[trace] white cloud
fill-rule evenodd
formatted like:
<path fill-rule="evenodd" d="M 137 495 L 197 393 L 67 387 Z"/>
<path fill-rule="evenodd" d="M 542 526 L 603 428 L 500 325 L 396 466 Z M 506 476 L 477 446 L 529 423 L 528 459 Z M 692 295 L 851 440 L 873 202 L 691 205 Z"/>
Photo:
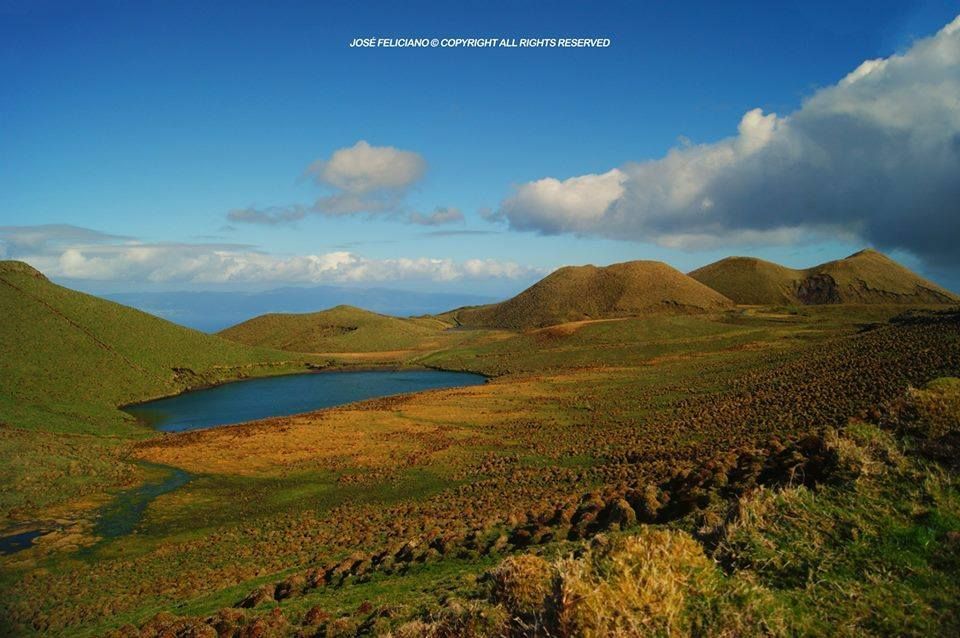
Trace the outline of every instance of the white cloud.
<path fill-rule="evenodd" d="M 960 263 L 954 241 L 960 230 L 960 16 L 934 36 L 918 41 L 904 54 L 865 62 L 834 85 L 814 93 L 796 112 L 783 117 L 754 108 L 742 117 L 735 136 L 710 144 L 680 144 L 660 159 L 627 164 L 607 172 L 560 180 L 549 177 L 518 186 L 491 218 L 504 217 L 514 229 L 554 233 L 573 233 L 651 242 L 682 248 L 751 243 L 793 243 L 816 235 L 844 233 L 887 249 L 903 249 L 932 261 Z"/>
<path fill-rule="evenodd" d="M 405 189 L 421 179 L 426 169 L 426 162 L 419 154 L 387 146 L 373 146 L 361 139 L 353 147 L 338 149 L 329 159 L 315 161 L 307 170 L 319 183 L 333 187 L 348 193 L 363 194 L 381 190 L 390 190 Z"/>
<path fill-rule="evenodd" d="M 593 174 L 570 178 L 562 181 L 554 178 L 546 178 L 522 185 L 501 205 L 500 214 L 508 219 L 513 227 L 520 229 L 535 229 L 552 232 L 589 230 L 604 214 L 607 207 L 623 195 L 624 173 L 616 168 L 601 175 Z"/>
<path fill-rule="evenodd" d="M 327 216 L 376 215 L 399 217 L 404 211 L 406 194 L 425 174 L 427 163 L 418 153 L 389 146 L 373 146 L 361 139 L 353 146 L 336 150 L 328 159 L 315 160 L 304 173 L 312 176 L 315 182 L 328 190 L 327 194 L 318 197 L 312 205 L 306 206 L 299 205 L 258 209 L 251 207 L 230 211 L 227 215 L 228 221 L 244 223 L 275 225 L 298 221 L 310 213 Z M 415 223 L 422 223 L 423 216 L 415 213 L 406 219 Z"/>
<path fill-rule="evenodd" d="M 454 223 L 464 222 L 464 215 L 459 209 L 451 207 L 437 207 L 433 212 L 428 215 L 416 212 L 412 213 L 409 217 L 409 221 L 414 224 L 432 226 Z"/>
<path fill-rule="evenodd" d="M 236 244 L 146 243 L 72 227 L 77 233 L 63 233 L 61 228 L 37 227 L 0 227 L 0 254 L 25 261 L 52 277 L 103 281 L 207 283 L 266 283 L 379 282 L 410 280 L 449 281 L 468 279 L 508 279 L 527 278 L 544 273 L 540 269 L 494 260 L 468 260 L 460 262 L 447 258 L 405 258 L 373 259 L 345 251 L 303 255 L 281 256 L 261 252 L 249 246 Z M 70 235 L 97 239 L 96 244 L 89 241 L 71 242 Z M 29 245 L 17 240 L 24 237 L 32 238 Z"/>

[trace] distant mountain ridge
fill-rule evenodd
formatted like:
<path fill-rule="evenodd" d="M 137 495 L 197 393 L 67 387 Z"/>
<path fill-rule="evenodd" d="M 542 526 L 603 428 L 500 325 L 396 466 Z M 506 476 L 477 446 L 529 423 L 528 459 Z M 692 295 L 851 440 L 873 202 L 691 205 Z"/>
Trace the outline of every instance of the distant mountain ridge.
<path fill-rule="evenodd" d="M 554 272 L 509 300 L 487 306 L 457 309 L 442 316 L 462 326 L 516 329 L 537 328 L 566 322 L 654 314 L 693 314 L 718 311 L 733 307 L 733 301 L 662 262 L 637 260 L 599 267 L 593 265 L 564 267 Z"/>
<path fill-rule="evenodd" d="M 308 313 L 341 305 L 362 307 L 373 312 L 401 317 L 438 314 L 452 307 L 490 303 L 496 299 L 489 296 L 446 292 L 423 292 L 384 288 L 355 288 L 332 286 L 308 286 L 304 287 L 285 287 L 259 292 L 215 291 L 134 292 L 105 294 L 105 298 L 134 307 L 182 325 L 207 332 L 215 332 L 260 315 L 271 313 Z"/>
<path fill-rule="evenodd" d="M 227 339 L 252 346 L 259 346 L 297 352 L 312 353 L 343 351 L 366 352 L 411 348 L 449 326 L 433 318 L 401 318 L 384 315 L 348 305 L 341 305 L 330 309 L 311 313 L 274 313 L 258 316 L 221 331 L 218 335 Z"/>
<path fill-rule="evenodd" d="M 692 271 L 689 276 L 740 304 L 749 305 L 889 304 L 919 305 L 958 303 L 960 299 L 953 293 L 921 277 L 878 251 L 866 249 L 841 259 L 828 262 L 806 269 L 791 269 L 775 263 L 749 257 L 729 257 Z"/>

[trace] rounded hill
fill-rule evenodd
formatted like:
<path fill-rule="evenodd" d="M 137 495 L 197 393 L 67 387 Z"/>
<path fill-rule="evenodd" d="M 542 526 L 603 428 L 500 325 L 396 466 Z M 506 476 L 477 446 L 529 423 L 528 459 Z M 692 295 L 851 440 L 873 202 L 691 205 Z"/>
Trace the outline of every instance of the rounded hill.
<path fill-rule="evenodd" d="M 775 263 L 752 257 L 733 256 L 728 257 L 693 271 L 689 275 L 694 279 L 740 304 L 751 305 L 796 303 L 796 291 L 798 283 L 804 278 L 804 271 L 791 269 Z"/>
<path fill-rule="evenodd" d="M 842 259 L 828 262 L 803 270 L 795 270 L 774 263 L 747 257 L 730 257 L 705 266 L 690 273 L 691 277 L 728 297 L 739 304 L 754 305 L 880 304 L 928 305 L 957 303 L 960 299 L 949 291 L 921 277 L 880 252 L 869 249 L 860 251 Z"/>
<path fill-rule="evenodd" d="M 223 330 L 218 334 L 227 339 L 248 345 L 256 345 L 297 352 L 337 352 L 344 351 L 365 352 L 401 349 L 416 346 L 424 339 L 435 334 L 446 325 L 436 320 L 427 318 L 406 319 L 379 314 L 348 305 L 341 305 L 330 309 L 313 313 L 284 314 L 276 313 L 262 315 Z"/>
<path fill-rule="evenodd" d="M 511 299 L 497 304 L 454 311 L 450 316 L 463 326 L 515 329 L 534 328 L 574 321 L 613 318 L 651 314 L 692 314 L 722 310 L 733 305 L 729 299 L 662 262 L 650 261 L 631 261 L 603 267 L 590 265 L 561 268 Z"/>

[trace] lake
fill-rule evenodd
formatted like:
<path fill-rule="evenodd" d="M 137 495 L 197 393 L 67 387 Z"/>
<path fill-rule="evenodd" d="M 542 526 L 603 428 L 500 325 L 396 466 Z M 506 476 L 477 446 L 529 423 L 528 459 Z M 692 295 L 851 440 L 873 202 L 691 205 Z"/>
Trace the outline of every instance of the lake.
<path fill-rule="evenodd" d="M 291 415 L 368 399 L 426 390 L 469 386 L 485 383 L 485 377 L 476 374 L 430 370 L 378 370 L 370 371 L 317 372 L 240 381 L 135 405 L 128 406 L 123 409 L 158 430 L 173 432 L 208 428 L 266 418 Z"/>

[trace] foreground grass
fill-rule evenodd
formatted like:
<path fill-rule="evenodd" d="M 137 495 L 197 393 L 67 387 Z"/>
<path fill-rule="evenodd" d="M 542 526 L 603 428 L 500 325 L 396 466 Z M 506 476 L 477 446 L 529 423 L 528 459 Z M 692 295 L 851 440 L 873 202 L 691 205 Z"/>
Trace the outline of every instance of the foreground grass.
<path fill-rule="evenodd" d="M 820 435 L 832 459 L 830 472 L 811 486 L 785 484 L 751 490 L 733 499 L 720 499 L 666 524 L 617 527 L 586 540 L 548 543 L 501 558 L 496 555 L 415 562 L 397 572 L 368 574 L 277 602 L 269 600 L 249 610 L 224 608 L 210 616 L 211 604 L 243 597 L 240 588 L 231 589 L 224 598 L 198 600 L 156 616 L 139 630 L 129 626 L 117 633 L 122 636 L 199 635 L 212 624 L 221 635 L 418 636 L 773 636 L 955 635 L 960 629 L 960 487 L 954 464 L 944 465 L 930 457 L 931 446 L 955 445 L 960 431 L 960 383 L 933 385 L 879 420 L 883 427 L 854 420 L 839 433 L 829 430 Z"/>

